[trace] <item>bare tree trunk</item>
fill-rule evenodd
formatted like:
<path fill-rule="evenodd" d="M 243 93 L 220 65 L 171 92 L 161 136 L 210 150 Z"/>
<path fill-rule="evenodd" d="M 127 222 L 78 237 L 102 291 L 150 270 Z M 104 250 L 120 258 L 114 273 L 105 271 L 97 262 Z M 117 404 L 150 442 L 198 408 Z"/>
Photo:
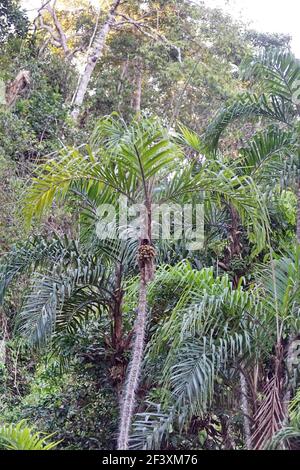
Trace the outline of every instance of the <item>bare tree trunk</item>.
<path fill-rule="evenodd" d="M 136 114 L 139 115 L 141 110 L 141 106 L 142 88 L 142 78 L 143 78 L 141 61 L 137 59 L 136 66 L 135 87 L 135 91 L 133 97 L 133 102 L 132 107 Z"/>
<path fill-rule="evenodd" d="M 121 93 L 123 86 L 124 81 L 126 78 L 128 72 L 128 68 L 129 62 L 128 57 L 125 62 L 124 60 L 122 67 L 119 81 L 116 88 L 118 96 Z"/>
<path fill-rule="evenodd" d="M 240 372 L 240 381 L 241 403 L 241 407 L 243 415 L 244 429 L 244 434 L 246 446 L 246 449 L 249 450 L 251 449 L 251 429 L 249 417 L 248 391 L 246 379 L 242 370 Z"/>
<path fill-rule="evenodd" d="M 78 84 L 77 89 L 73 98 L 73 102 L 74 108 L 71 114 L 74 119 L 77 119 L 78 116 L 87 91 L 90 80 L 97 62 L 102 56 L 105 44 L 106 38 L 115 20 L 116 13 L 119 6 L 122 0 L 114 0 L 114 1 L 110 9 L 106 20 L 98 34 L 95 37 L 93 45 L 91 51 L 88 56 L 86 65 L 83 74 L 80 76 Z"/>

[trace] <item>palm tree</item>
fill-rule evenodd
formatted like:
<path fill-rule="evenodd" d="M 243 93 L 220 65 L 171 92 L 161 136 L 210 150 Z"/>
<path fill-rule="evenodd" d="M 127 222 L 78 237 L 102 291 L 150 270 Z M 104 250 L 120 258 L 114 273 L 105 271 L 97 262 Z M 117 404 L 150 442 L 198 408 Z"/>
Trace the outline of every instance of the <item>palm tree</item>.
<path fill-rule="evenodd" d="M 158 383 L 162 390 L 160 405 L 155 405 L 150 399 L 146 412 L 136 414 L 131 441 L 132 448 L 159 449 L 168 443 L 174 431 L 183 432 L 195 416 L 203 416 L 207 413 L 218 414 L 220 409 L 230 415 L 241 399 L 238 386 L 241 371 L 250 389 L 246 398 L 255 412 L 250 426 L 249 447 L 256 449 L 265 448 L 279 431 L 285 426 L 284 398 L 287 381 L 297 383 L 299 371 L 298 363 L 290 364 L 288 359 L 279 362 L 273 346 L 277 344 L 277 327 L 281 338 L 296 334 L 299 330 L 299 281 L 299 265 L 295 261 L 295 254 L 291 253 L 260 269 L 252 286 L 246 290 L 242 285 L 234 288 L 227 274 L 216 278 L 211 267 L 196 271 L 186 262 L 171 266 L 161 266 L 149 291 L 149 304 L 153 309 L 161 291 L 168 288 L 179 293 L 171 310 L 168 303 L 149 346 L 145 366 L 150 382 Z M 287 350 L 281 345 L 281 354 L 285 355 Z M 225 445 L 224 439 L 220 446 Z M 287 348 L 294 346 L 290 343 Z"/>
<path fill-rule="evenodd" d="M 265 120 L 268 125 L 267 129 L 257 132 L 245 148 L 241 148 L 235 165 L 240 166 L 240 174 L 249 174 L 270 198 L 276 188 L 293 188 L 297 197 L 297 217 L 296 240 L 300 244 L 300 181 L 299 174 L 300 164 L 298 119 L 299 115 L 299 105 L 296 101 L 300 77 L 300 63 L 290 52 L 276 49 L 264 52 L 258 56 L 247 61 L 242 68 L 244 78 L 254 81 L 256 90 L 261 90 L 260 95 L 256 92 L 240 95 L 219 112 L 209 127 L 206 134 L 206 142 L 211 149 L 217 150 L 220 137 L 232 122 L 259 117 Z M 266 398 L 261 404 L 254 418 L 256 426 L 252 436 L 253 446 L 259 448 L 264 445 L 269 433 L 269 437 L 275 434 L 276 430 L 280 429 L 287 416 L 287 407 L 284 402 L 289 400 L 291 386 L 288 385 L 285 392 L 281 380 L 283 372 L 283 350 L 282 346 L 283 338 L 282 334 L 283 322 L 277 298 L 283 291 L 277 292 L 276 282 L 276 275 L 277 265 L 273 260 L 270 278 L 273 286 L 273 299 L 275 299 L 277 323 L 276 352 L 276 365 L 272 379 L 264 391 Z M 287 331 L 291 348 L 295 337 L 292 332 Z M 268 427 L 264 428 L 266 422 L 273 423 L 273 430 Z M 297 255 L 294 262 L 298 263 Z"/>
<path fill-rule="evenodd" d="M 239 96 L 225 106 L 217 115 L 206 132 L 206 142 L 210 148 L 216 150 L 221 136 L 229 125 L 236 120 L 240 121 L 257 117 L 263 118 L 271 126 L 262 132 L 257 133 L 246 150 L 241 152 L 243 158 L 241 163 L 247 167 L 248 171 L 255 179 L 264 184 L 268 183 L 268 187 L 280 183 L 294 187 L 298 199 L 297 221 L 297 242 L 300 243 L 300 179 L 299 174 L 300 164 L 299 141 L 299 128 L 298 123 L 299 113 L 298 92 L 300 81 L 300 63 L 291 52 L 276 49 L 266 51 L 256 57 L 246 61 L 242 69 L 243 77 L 248 80 L 254 80 L 256 86 L 262 93 L 247 93 Z"/>
<path fill-rule="evenodd" d="M 259 313 L 253 296 L 241 287 L 234 289 L 228 275 L 216 278 L 212 268 L 205 268 L 200 271 L 194 269 L 186 262 L 171 266 L 164 266 L 160 268 L 149 294 L 149 302 L 154 304 L 161 290 L 174 286 L 180 293 L 170 313 L 162 315 L 167 317 L 159 324 L 148 351 L 146 363 L 147 375 L 154 373 L 153 381 L 157 382 L 157 375 L 159 373 L 160 385 L 164 392 L 160 406 L 149 405 L 146 412 L 138 414 L 134 423 L 134 430 L 131 441 L 133 447 L 148 449 L 160 449 L 162 442 L 168 442 L 169 434 L 174 427 L 183 431 L 195 416 L 203 416 L 211 407 L 216 397 L 217 384 L 221 377 L 225 378 L 239 358 L 253 354 L 253 343 L 258 331 L 255 321 Z M 160 373 L 155 367 L 156 363 L 161 364 L 161 360 L 163 365 Z M 222 393 L 226 396 L 226 386 Z M 238 375 L 237 368 L 234 375 Z"/>
<path fill-rule="evenodd" d="M 265 239 L 265 217 L 255 187 L 250 178 L 240 178 L 232 172 L 215 162 L 211 165 L 207 162 L 202 165 L 201 171 L 195 174 L 193 161 L 187 161 L 181 147 L 175 143 L 163 126 L 155 119 L 142 120 L 135 122 L 129 127 L 114 116 L 101 120 L 93 135 L 91 147 L 87 146 L 84 153 L 74 149 L 70 149 L 59 156 L 39 167 L 37 175 L 27 193 L 25 208 L 26 220 L 30 221 L 34 216 L 40 217 L 46 209 L 50 208 L 54 199 L 65 198 L 67 194 L 78 195 L 78 186 L 83 187 L 97 195 L 98 202 L 106 203 L 108 198 L 117 205 L 119 195 L 125 196 L 131 204 L 143 204 L 145 208 L 142 220 L 137 252 L 140 279 L 138 304 L 134 332 L 134 340 L 132 356 L 122 402 L 120 429 L 118 444 L 118 449 L 127 449 L 130 427 L 135 405 L 135 397 L 141 372 L 144 347 L 147 312 L 147 289 L 154 276 L 154 262 L 155 252 L 152 243 L 152 204 L 174 202 L 188 199 L 192 193 L 197 195 L 202 191 L 210 192 L 218 200 L 230 200 L 248 224 L 249 230 L 256 230 L 258 246 L 262 246 Z"/>
<path fill-rule="evenodd" d="M 299 290 L 300 275 L 299 252 L 299 247 L 278 259 L 271 260 L 270 265 L 262 270 L 261 281 L 264 292 L 264 310 L 273 317 L 276 322 L 274 326 L 273 369 L 272 373 L 265 382 L 263 394 L 264 396 L 254 416 L 255 427 L 252 437 L 254 448 L 264 448 L 268 442 L 279 431 L 285 426 L 287 421 L 288 403 L 297 386 L 299 374 L 299 366 L 298 362 L 293 363 L 294 351 L 298 342 L 294 340 L 298 337 L 299 327 L 299 307 L 300 303 Z"/>
<path fill-rule="evenodd" d="M 245 149 L 241 149 L 237 164 L 241 166 L 243 174 L 247 173 L 260 185 L 269 196 L 278 188 L 292 188 L 295 192 L 297 199 L 297 217 L 296 238 L 298 245 L 300 241 L 300 179 L 299 174 L 300 164 L 299 141 L 299 105 L 298 101 L 300 77 L 300 63 L 289 51 L 273 49 L 247 61 L 242 69 L 243 75 L 247 80 L 252 80 L 262 93 L 250 93 L 239 96 L 220 111 L 208 129 L 206 137 L 208 145 L 216 151 L 220 137 L 229 124 L 236 120 L 240 121 L 246 118 L 250 119 L 256 116 L 264 119 L 269 126 L 265 129 L 256 133 Z M 274 371 L 273 381 L 265 390 L 267 397 L 271 400 L 278 399 L 282 385 L 278 379 L 282 373 L 283 354 L 282 347 L 283 341 L 280 316 L 281 311 L 277 310 L 277 331 L 276 348 L 277 365 Z M 277 400 L 277 415 L 268 416 L 269 422 L 274 423 L 278 422 L 282 425 L 283 416 L 287 416 L 287 407 L 282 401 L 288 401 L 290 394 L 288 385 L 284 400 L 281 395 L 281 405 Z M 264 435 L 261 431 L 260 418 L 265 420 L 271 405 L 263 402 L 257 416 L 257 430 L 254 434 L 254 439 L 258 439 L 258 446 L 263 444 Z M 272 275 L 275 300 L 277 295 L 275 275 L 276 265 L 272 262 Z M 288 333 L 290 346 L 288 354 L 294 343 L 294 337 Z M 294 263 L 298 263 L 297 255 Z"/>

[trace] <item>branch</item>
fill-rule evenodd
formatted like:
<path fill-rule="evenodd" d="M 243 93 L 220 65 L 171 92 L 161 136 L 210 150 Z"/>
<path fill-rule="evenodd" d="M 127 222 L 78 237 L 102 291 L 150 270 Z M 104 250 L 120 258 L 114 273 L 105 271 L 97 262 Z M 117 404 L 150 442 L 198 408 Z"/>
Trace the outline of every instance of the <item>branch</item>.
<path fill-rule="evenodd" d="M 49 4 L 44 7 L 44 8 L 47 12 L 48 11 L 54 21 L 55 27 L 59 36 L 62 47 L 66 56 L 70 53 L 69 49 L 67 45 L 67 38 L 65 32 L 64 32 L 61 24 L 57 17 L 55 10 Z"/>
<path fill-rule="evenodd" d="M 40 28 L 46 30 L 49 34 L 51 38 L 51 43 L 55 46 L 63 49 L 65 56 L 70 59 L 79 49 L 78 48 L 73 52 L 69 49 L 68 44 L 68 39 L 58 18 L 54 6 L 55 8 L 55 0 L 52 7 L 50 4 L 50 0 L 45 3 L 42 6 L 38 11 L 38 15 L 34 21 L 35 29 L 37 28 L 37 24 L 39 23 Z M 53 21 L 54 27 L 49 25 L 44 22 L 43 13 L 48 11 Z"/>
<path fill-rule="evenodd" d="M 118 13 L 115 15 L 124 19 L 125 21 L 115 23 L 114 28 L 128 24 L 132 25 L 136 28 L 143 34 L 148 37 L 154 40 L 159 40 L 172 47 L 176 49 L 178 53 L 178 60 L 181 64 L 182 60 L 181 55 L 181 49 L 170 41 L 163 35 L 159 33 L 154 29 L 140 20 L 135 20 L 122 13 Z M 145 29 L 148 30 L 149 31 L 145 31 Z"/>

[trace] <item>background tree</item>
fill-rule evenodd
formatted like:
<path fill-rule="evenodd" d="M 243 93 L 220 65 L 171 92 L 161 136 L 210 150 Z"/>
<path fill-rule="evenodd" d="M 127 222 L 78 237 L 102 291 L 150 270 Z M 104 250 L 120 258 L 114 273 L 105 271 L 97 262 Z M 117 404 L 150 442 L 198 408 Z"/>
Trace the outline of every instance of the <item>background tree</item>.
<path fill-rule="evenodd" d="M 20 7 L 19 2 L 14 0 L 5 0 L 1 3 L 0 10 L 0 43 L 2 47 L 4 42 L 15 36 L 21 38 L 25 37 L 28 30 L 29 23 L 27 18 L 24 12 Z"/>

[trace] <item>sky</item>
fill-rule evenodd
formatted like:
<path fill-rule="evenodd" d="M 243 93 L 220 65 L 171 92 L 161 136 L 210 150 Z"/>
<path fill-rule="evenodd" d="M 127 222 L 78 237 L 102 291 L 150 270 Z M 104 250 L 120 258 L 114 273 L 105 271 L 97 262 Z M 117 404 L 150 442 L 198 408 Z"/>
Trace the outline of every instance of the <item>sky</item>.
<path fill-rule="evenodd" d="M 300 58 L 300 28 L 299 24 L 300 14 L 300 0 L 205 0 L 205 3 L 210 6 L 222 8 L 236 18 L 241 18 L 247 22 L 251 22 L 251 26 L 258 31 L 289 34 L 292 38 L 292 48 L 294 53 Z"/>
<path fill-rule="evenodd" d="M 300 14 L 300 0 L 203 0 L 208 5 L 214 7 L 218 7 L 229 13 L 236 18 L 241 18 L 248 23 L 250 22 L 253 28 L 263 32 L 271 32 L 288 34 L 292 36 L 292 47 L 295 54 L 300 58 L 300 28 L 299 24 Z M 23 7 L 29 10 L 37 8 L 41 5 L 41 0 L 22 0 Z M 91 0 L 94 4 L 97 0 Z M 35 13 L 32 10 L 31 14 Z"/>

